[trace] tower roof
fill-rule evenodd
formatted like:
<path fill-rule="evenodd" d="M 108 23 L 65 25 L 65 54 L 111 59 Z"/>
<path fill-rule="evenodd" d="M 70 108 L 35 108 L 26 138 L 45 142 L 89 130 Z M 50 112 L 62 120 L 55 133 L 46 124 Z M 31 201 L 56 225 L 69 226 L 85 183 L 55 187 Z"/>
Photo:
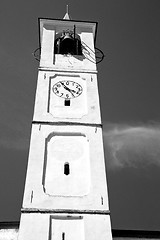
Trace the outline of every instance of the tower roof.
<path fill-rule="evenodd" d="M 70 15 L 69 17 L 68 6 L 67 4 L 66 9 L 66 13 L 64 17 L 62 18 L 65 20 L 71 20 Z"/>

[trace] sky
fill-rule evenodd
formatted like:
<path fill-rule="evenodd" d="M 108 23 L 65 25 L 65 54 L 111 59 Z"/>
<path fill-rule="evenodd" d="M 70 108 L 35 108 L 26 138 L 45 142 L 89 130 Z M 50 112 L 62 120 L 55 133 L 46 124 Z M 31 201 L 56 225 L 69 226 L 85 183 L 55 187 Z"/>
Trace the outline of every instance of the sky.
<path fill-rule="evenodd" d="M 160 0 L 102 0 L 98 1 L 84 0 L 79 1 L 75 0 L 1 0 L 0 15 L 1 32 L 0 37 L 0 140 L 0 221 L 19 221 L 22 202 L 24 185 L 27 163 L 30 136 L 38 69 L 38 63 L 33 56 L 34 50 L 38 48 L 38 17 L 49 18 L 63 18 L 67 4 L 69 4 L 69 12 L 73 20 L 98 21 L 98 26 L 96 46 L 104 52 L 105 58 L 98 66 L 98 80 L 103 128 L 107 178 L 112 225 L 113 229 L 160 230 L 160 193 L 159 189 L 160 177 L 160 111 L 159 107 L 160 99 L 160 16 Z"/>

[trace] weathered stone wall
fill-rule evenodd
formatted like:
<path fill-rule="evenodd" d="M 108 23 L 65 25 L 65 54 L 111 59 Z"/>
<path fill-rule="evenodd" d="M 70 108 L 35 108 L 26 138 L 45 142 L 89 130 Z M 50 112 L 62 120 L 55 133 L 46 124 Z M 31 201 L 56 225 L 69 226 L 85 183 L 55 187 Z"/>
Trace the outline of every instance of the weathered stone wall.
<path fill-rule="evenodd" d="M 0 229 L 0 240 L 17 240 L 18 236 L 18 229 Z"/>

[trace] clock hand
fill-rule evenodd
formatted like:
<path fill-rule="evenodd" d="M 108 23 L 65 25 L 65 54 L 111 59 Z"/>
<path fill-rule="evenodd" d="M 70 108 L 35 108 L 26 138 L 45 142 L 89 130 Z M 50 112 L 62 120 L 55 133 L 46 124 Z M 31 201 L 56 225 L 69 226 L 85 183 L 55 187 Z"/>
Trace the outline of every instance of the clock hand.
<path fill-rule="evenodd" d="M 62 81 L 61 83 L 64 87 L 65 89 L 71 92 L 77 93 L 78 92 L 72 89 L 69 89 Z"/>
<path fill-rule="evenodd" d="M 65 89 L 69 91 L 72 95 L 74 98 L 74 94 L 71 92 L 75 92 L 76 91 L 69 89 L 62 81 L 61 83 L 64 88 Z"/>

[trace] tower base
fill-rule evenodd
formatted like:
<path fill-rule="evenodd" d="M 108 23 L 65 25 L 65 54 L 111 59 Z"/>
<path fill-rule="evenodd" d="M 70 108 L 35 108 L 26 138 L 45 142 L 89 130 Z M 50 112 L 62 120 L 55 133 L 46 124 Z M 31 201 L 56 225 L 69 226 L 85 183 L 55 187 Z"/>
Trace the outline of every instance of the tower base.
<path fill-rule="evenodd" d="M 59 214 L 55 213 L 51 214 L 47 213 L 22 213 L 21 218 L 19 234 L 19 240 L 65 240 L 112 240 L 110 220 L 110 216 L 105 214 Z"/>

